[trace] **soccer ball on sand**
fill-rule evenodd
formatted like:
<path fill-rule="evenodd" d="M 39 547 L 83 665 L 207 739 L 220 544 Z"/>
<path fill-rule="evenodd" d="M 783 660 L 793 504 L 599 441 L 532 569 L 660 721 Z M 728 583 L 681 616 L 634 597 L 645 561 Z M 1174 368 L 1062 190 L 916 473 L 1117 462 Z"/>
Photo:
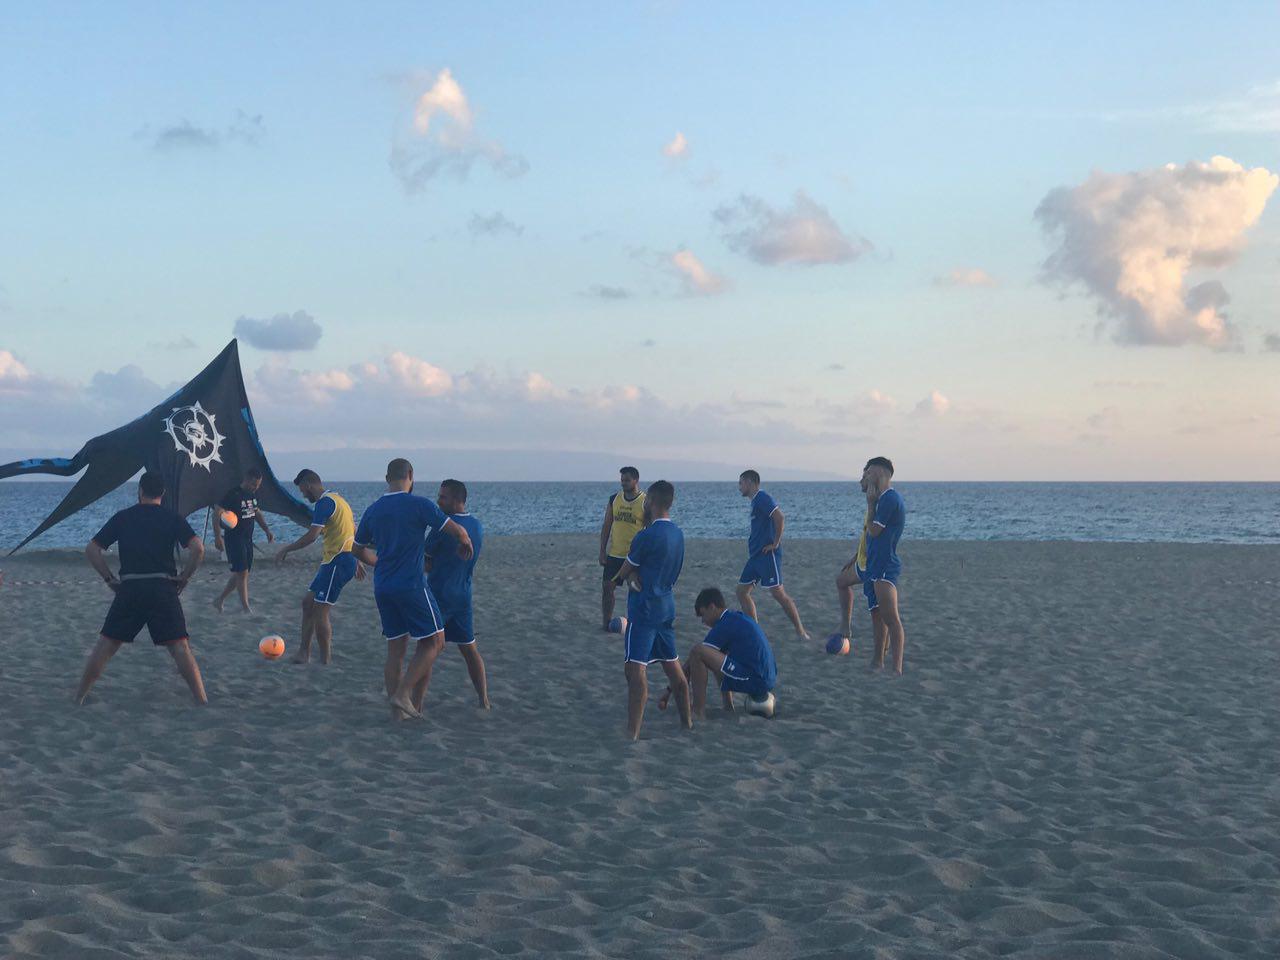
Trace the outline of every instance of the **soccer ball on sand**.
<path fill-rule="evenodd" d="M 768 693 L 763 699 L 758 700 L 750 695 L 744 695 L 743 706 L 747 713 L 771 719 L 774 715 L 776 703 L 776 698 L 772 693 Z"/>

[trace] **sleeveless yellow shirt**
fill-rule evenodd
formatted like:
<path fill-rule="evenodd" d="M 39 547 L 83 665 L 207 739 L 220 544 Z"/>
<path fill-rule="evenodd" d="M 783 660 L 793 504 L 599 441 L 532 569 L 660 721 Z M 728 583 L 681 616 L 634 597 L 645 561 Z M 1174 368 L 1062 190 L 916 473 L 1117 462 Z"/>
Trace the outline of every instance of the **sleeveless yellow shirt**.
<path fill-rule="evenodd" d="M 612 497 L 611 505 L 612 521 L 610 532 L 608 555 L 617 558 L 624 558 L 628 555 L 633 538 L 643 527 L 643 512 L 646 494 L 639 492 L 635 499 L 628 501 L 620 491 Z"/>
<path fill-rule="evenodd" d="M 874 508 L 869 507 L 867 511 L 858 544 L 856 556 L 856 565 L 859 570 L 865 570 L 867 562 L 867 537 L 866 533 L 867 529 L 874 517 Z"/>
<path fill-rule="evenodd" d="M 340 554 L 352 550 L 354 539 L 355 527 L 352 510 L 344 498 L 337 494 L 326 491 L 321 498 L 321 502 L 326 498 L 333 500 L 334 508 L 332 514 L 323 523 L 322 539 L 323 549 L 322 563 L 327 563 Z"/>

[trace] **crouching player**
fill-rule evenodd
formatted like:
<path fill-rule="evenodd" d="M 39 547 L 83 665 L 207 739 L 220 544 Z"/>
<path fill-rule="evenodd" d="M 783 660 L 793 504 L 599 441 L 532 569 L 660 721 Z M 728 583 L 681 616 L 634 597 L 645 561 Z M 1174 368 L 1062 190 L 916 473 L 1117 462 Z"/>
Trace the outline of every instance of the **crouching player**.
<path fill-rule="evenodd" d="M 695 614 L 710 629 L 705 638 L 691 648 L 688 659 L 689 682 L 692 689 L 692 711 L 697 718 L 705 718 L 708 678 L 712 673 L 719 680 L 725 710 L 733 711 L 732 693 L 747 694 L 747 712 L 773 717 L 776 700 L 772 691 L 776 684 L 776 665 L 771 648 L 760 625 L 741 611 L 728 611 L 722 592 L 715 588 L 704 588 L 695 600 Z M 659 706 L 665 706 L 665 696 Z"/>
<path fill-rule="evenodd" d="M 429 589 L 437 600 L 444 622 L 444 640 L 455 645 L 462 655 L 482 709 L 490 710 L 485 667 L 474 635 L 472 597 L 472 576 L 484 542 L 481 522 L 467 511 L 467 490 L 464 483 L 455 479 L 446 479 L 441 483 L 436 503 L 452 522 L 463 527 L 469 535 L 473 550 L 471 557 L 465 559 L 458 554 L 455 541 L 441 530 L 434 530 L 427 538 L 425 547 Z M 415 690 L 415 703 L 419 700 Z"/>

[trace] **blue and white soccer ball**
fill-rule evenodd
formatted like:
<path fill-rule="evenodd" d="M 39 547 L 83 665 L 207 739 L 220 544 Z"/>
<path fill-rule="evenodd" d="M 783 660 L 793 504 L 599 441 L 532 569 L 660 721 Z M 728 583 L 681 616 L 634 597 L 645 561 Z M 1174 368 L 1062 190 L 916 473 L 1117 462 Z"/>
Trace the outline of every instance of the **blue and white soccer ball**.
<path fill-rule="evenodd" d="M 620 634 L 625 633 L 628 625 L 627 618 L 620 616 L 615 616 L 610 621 L 608 627 L 608 632 Z"/>

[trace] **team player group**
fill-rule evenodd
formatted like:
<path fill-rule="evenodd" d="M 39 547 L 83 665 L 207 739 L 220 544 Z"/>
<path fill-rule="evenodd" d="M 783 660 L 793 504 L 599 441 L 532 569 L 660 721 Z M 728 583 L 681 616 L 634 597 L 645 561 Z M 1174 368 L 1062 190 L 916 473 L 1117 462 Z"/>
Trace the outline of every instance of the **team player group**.
<path fill-rule="evenodd" d="M 300 643 L 295 662 L 308 662 L 314 642 L 322 664 L 331 661 L 333 631 L 330 612 L 347 584 L 373 570 L 374 595 L 387 648 L 383 680 L 394 719 L 421 718 L 434 663 L 448 643 L 458 647 L 482 709 L 490 709 L 485 668 L 473 628 L 472 579 L 483 541 L 483 525 L 468 512 L 466 485 L 452 478 L 441 483 L 436 501 L 413 494 L 413 465 L 399 457 L 387 464 L 387 491 L 366 510 L 357 527 L 350 505 L 312 470 L 302 470 L 293 482 L 313 507 L 312 524 L 303 535 L 277 552 L 280 560 L 320 539 L 322 561 L 302 601 Z M 659 663 L 669 684 L 657 705 L 665 710 L 673 696 L 684 727 L 705 716 L 708 680 L 717 679 L 725 710 L 733 710 L 733 693 L 743 694 L 748 712 L 773 716 L 777 671 L 772 649 L 757 619 L 752 590 L 757 584 L 768 591 L 786 614 L 799 640 L 809 640 L 796 606 L 782 584 L 784 514 L 751 469 L 739 475 L 739 492 L 750 501 L 748 559 L 736 586 L 740 611 L 730 611 L 718 588 L 702 589 L 693 610 L 708 632 L 682 663 L 676 651 L 674 590 L 684 563 L 684 536 L 671 517 L 676 489 L 663 479 L 641 492 L 636 468 L 621 469 L 619 490 L 608 502 L 600 535 L 602 625 L 610 630 L 617 588 L 628 588 L 623 645 L 628 694 L 627 733 L 638 738 L 648 698 L 647 667 Z M 81 703 L 113 654 L 147 625 L 154 644 L 167 647 L 198 703 L 207 702 L 198 666 L 191 652 L 179 595 L 203 557 L 202 543 L 184 520 L 161 506 L 165 487 L 157 475 L 145 474 L 139 486 L 139 505 L 116 514 L 86 547 L 89 561 L 116 595 L 75 697 Z M 882 666 L 887 655 L 901 674 L 906 637 L 898 610 L 897 586 L 902 567 L 895 551 L 905 522 L 905 503 L 891 484 L 893 464 L 880 456 L 867 463 L 860 483 L 868 505 L 855 555 L 837 576 L 843 638 L 850 639 L 854 588 L 862 586 L 873 623 L 872 664 Z M 255 501 L 262 473 L 252 469 L 219 504 L 232 515 L 215 526 L 215 546 L 226 553 L 232 576 L 216 602 L 217 609 L 234 590 L 248 611 L 248 573 L 252 566 L 254 524 L 274 539 Z M 111 573 L 102 551 L 120 542 L 120 576 Z M 174 547 L 189 551 L 181 575 L 176 570 Z"/>

